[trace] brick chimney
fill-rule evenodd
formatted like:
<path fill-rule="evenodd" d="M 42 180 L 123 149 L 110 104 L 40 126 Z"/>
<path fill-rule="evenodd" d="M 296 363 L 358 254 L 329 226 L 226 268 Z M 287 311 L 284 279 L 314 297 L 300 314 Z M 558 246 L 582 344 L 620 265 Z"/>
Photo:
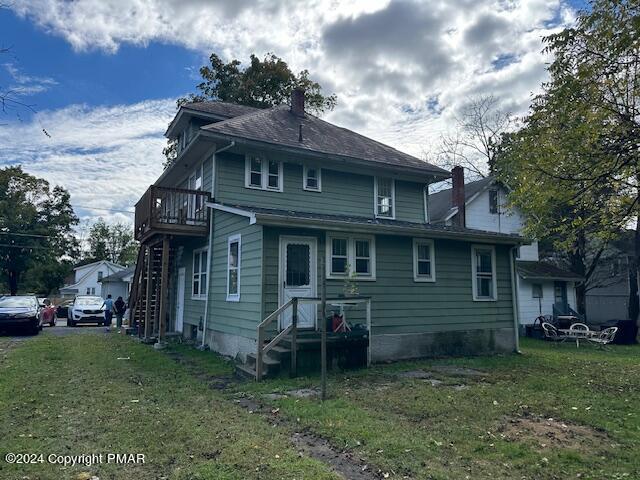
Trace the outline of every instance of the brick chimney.
<path fill-rule="evenodd" d="M 291 112 L 295 115 L 300 117 L 304 117 L 305 97 L 305 93 L 303 89 L 297 87 L 292 90 L 291 99 Z"/>
<path fill-rule="evenodd" d="M 458 212 L 454 219 L 453 225 L 464 228 L 466 224 L 465 197 L 464 168 L 460 166 L 455 166 L 452 170 L 452 207 L 458 207 Z"/>

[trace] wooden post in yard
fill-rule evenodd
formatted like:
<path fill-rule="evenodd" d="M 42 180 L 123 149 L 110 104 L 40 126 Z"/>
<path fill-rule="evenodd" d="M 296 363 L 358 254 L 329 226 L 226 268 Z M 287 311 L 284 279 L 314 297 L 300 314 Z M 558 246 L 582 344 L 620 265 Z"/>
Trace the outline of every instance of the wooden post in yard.
<path fill-rule="evenodd" d="M 324 270 L 325 270 L 324 266 L 325 262 L 323 261 L 320 268 L 322 276 L 321 303 L 321 316 L 322 314 L 321 323 L 321 399 L 323 402 L 326 398 L 327 364 L 327 333 L 326 310 L 326 276 Z M 325 237 L 325 243 L 326 241 L 326 235 Z"/>
<path fill-rule="evenodd" d="M 145 307 L 144 316 L 144 336 L 143 340 L 146 342 L 150 339 L 151 315 L 151 307 L 150 305 L 152 293 L 152 254 L 151 249 L 148 245 L 146 248 L 147 255 L 145 296 L 144 309 Z"/>
<path fill-rule="evenodd" d="M 291 343 L 291 359 L 290 376 L 293 378 L 297 376 L 297 334 L 298 312 L 298 298 L 294 296 L 292 303 L 293 312 L 292 313 L 292 320 Z"/>
<path fill-rule="evenodd" d="M 168 295 L 167 287 L 168 283 L 169 251 L 169 239 L 164 237 L 162 244 L 162 264 L 161 271 L 160 290 L 159 294 L 160 298 L 159 303 L 160 307 L 159 312 L 158 340 L 154 347 L 158 349 L 164 348 L 165 344 L 164 344 L 166 325 L 166 315 Z"/>

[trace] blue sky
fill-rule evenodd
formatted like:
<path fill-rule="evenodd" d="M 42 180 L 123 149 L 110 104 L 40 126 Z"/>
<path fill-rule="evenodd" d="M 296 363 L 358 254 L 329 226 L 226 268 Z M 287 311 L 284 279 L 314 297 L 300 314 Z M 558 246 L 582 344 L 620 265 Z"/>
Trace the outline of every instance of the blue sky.
<path fill-rule="evenodd" d="M 284 58 L 296 72 L 306 68 L 328 93 L 337 93 L 339 106 L 325 118 L 420 157 L 436 161 L 440 136 L 456 132 L 456 117 L 471 98 L 493 95 L 502 109 L 516 115 L 525 114 L 531 98 L 547 78 L 541 38 L 574 22 L 576 9 L 587 5 L 582 0 L 472 0 L 473 10 L 459 2 L 404 0 L 320 0 L 306 5 L 294 0 L 275 2 L 260 0 L 77 0 L 14 0 L 8 8 L 0 9 L 0 47 L 12 47 L 0 57 L 0 92 L 11 90 L 15 99 L 35 107 L 36 114 L 22 107 L 0 115 L 0 166 L 20 164 L 28 171 L 69 189 L 76 212 L 88 223 L 101 215 L 111 221 L 131 221 L 133 204 L 162 171 L 163 132 L 175 112 L 175 98 L 192 91 L 199 80 L 198 69 L 213 51 L 226 60 L 236 58 L 246 61 L 252 52 L 262 57 L 270 51 Z"/>

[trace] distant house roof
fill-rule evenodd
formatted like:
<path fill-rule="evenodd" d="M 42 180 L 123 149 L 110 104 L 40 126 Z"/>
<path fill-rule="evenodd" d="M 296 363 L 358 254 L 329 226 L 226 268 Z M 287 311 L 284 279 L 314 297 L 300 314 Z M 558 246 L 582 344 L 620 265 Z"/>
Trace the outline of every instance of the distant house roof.
<path fill-rule="evenodd" d="M 303 117 L 293 114 L 287 106 L 279 106 L 267 109 L 258 110 L 226 120 L 204 126 L 203 130 L 211 134 L 224 136 L 229 139 L 245 139 L 266 144 L 339 157 L 345 160 L 353 159 L 375 165 L 408 169 L 445 178 L 449 176 L 449 172 L 415 157 L 352 131 L 332 124 L 308 113 Z"/>
<path fill-rule="evenodd" d="M 135 271 L 135 267 L 129 267 L 125 269 L 117 272 L 108 276 L 104 277 L 100 280 L 100 284 L 101 283 L 124 281 L 125 278 L 134 274 Z"/>
<path fill-rule="evenodd" d="M 429 195 L 429 215 L 432 222 L 443 222 L 450 214 L 456 212 L 452 206 L 452 189 L 448 188 Z M 465 184 L 465 203 L 469 202 L 472 198 L 495 182 L 495 177 L 489 176 L 482 179 Z"/>
<path fill-rule="evenodd" d="M 532 280 L 542 280 L 549 279 L 554 280 L 577 281 L 584 280 L 581 276 L 575 273 L 568 271 L 546 262 L 536 261 L 524 261 L 518 260 L 516 263 L 516 268 L 518 273 L 523 279 Z"/>
<path fill-rule="evenodd" d="M 493 232 L 449 226 L 410 222 L 386 219 L 333 214 L 315 213 L 238 205 L 228 205 L 216 203 L 207 203 L 209 207 L 228 212 L 249 217 L 251 222 L 270 225 L 304 226 L 308 228 L 338 228 L 348 226 L 350 230 L 357 230 L 378 233 L 409 235 L 427 234 L 436 238 L 449 238 L 483 240 L 499 243 L 514 244 L 523 243 L 523 238 L 518 235 Z"/>

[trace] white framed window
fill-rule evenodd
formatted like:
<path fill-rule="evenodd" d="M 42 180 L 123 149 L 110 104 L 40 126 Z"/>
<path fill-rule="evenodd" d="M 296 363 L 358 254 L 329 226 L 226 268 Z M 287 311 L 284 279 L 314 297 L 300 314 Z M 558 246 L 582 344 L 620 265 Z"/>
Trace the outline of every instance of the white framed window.
<path fill-rule="evenodd" d="M 208 250 L 206 247 L 200 249 L 194 250 L 193 254 L 192 271 L 192 299 L 199 300 L 205 300 L 207 293 L 207 268 Z"/>
<path fill-rule="evenodd" d="M 283 166 L 282 162 L 267 159 L 258 155 L 246 155 L 245 160 L 245 187 L 249 188 L 274 191 L 283 192 Z"/>
<path fill-rule="evenodd" d="M 319 167 L 309 166 L 304 165 L 303 170 L 303 189 L 308 191 L 321 192 L 321 170 Z"/>
<path fill-rule="evenodd" d="M 374 206 L 375 216 L 381 218 L 386 218 L 395 219 L 395 180 L 393 179 L 381 177 L 374 177 Z"/>
<path fill-rule="evenodd" d="M 413 239 L 413 265 L 414 281 L 419 282 L 436 282 L 435 261 L 435 249 L 433 240 L 425 239 Z"/>
<path fill-rule="evenodd" d="M 344 279 L 347 275 L 352 276 L 360 280 L 375 280 L 376 276 L 375 239 L 373 236 L 360 235 L 345 235 L 344 234 L 327 234 L 326 257 L 326 277 L 329 279 Z"/>
<path fill-rule="evenodd" d="M 240 301 L 241 261 L 241 237 L 239 234 L 228 237 L 228 244 L 227 277 L 227 291 L 226 300 L 236 302 Z"/>
<path fill-rule="evenodd" d="M 100 282 L 103 278 L 103 273 L 102 271 L 98 271 L 97 274 L 97 280 Z"/>
<path fill-rule="evenodd" d="M 472 260 L 473 298 L 474 301 L 493 301 L 497 300 L 496 256 L 495 251 L 495 247 L 491 246 L 477 245 L 473 245 L 471 249 Z"/>
<path fill-rule="evenodd" d="M 204 164 L 200 164 L 195 170 L 189 177 L 188 182 L 188 189 L 198 191 L 203 191 L 203 174 Z M 192 220 L 195 216 L 195 213 L 199 211 L 203 208 L 204 204 L 203 197 L 196 195 L 189 195 L 188 199 L 189 207 L 189 213 Z"/>
<path fill-rule="evenodd" d="M 425 185 L 423 190 L 424 212 L 425 223 L 430 223 L 429 206 L 429 186 Z"/>
<path fill-rule="evenodd" d="M 498 214 L 499 212 L 499 194 L 497 189 L 490 189 L 488 193 L 489 197 L 489 210 L 491 214 Z"/>

